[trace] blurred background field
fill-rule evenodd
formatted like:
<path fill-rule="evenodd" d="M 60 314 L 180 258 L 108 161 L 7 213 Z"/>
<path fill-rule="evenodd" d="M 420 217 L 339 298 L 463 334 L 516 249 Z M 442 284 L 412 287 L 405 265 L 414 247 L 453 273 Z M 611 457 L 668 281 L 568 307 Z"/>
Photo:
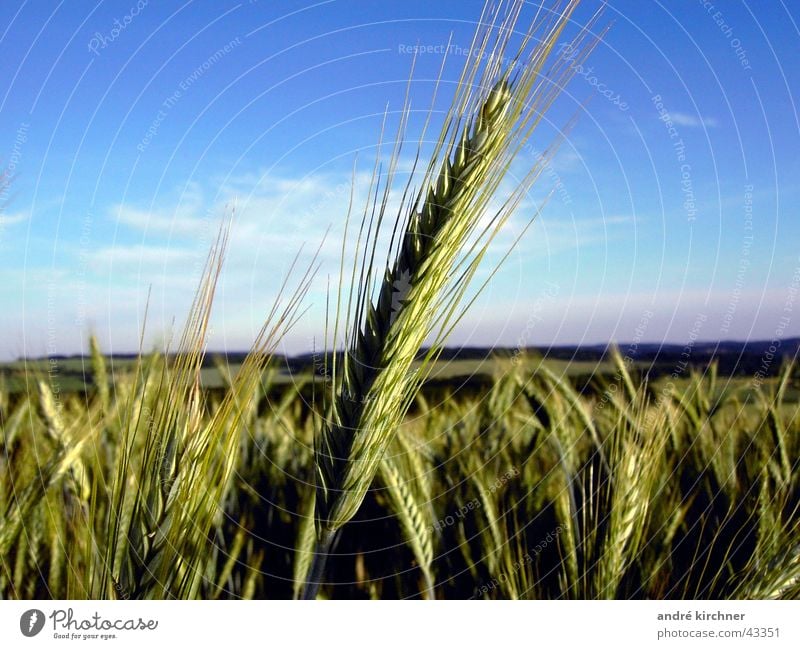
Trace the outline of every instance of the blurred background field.
<path fill-rule="evenodd" d="M 614 373 L 615 367 L 610 357 L 612 346 L 564 347 L 520 350 L 471 348 L 467 349 L 446 349 L 431 372 L 428 389 L 449 384 L 454 389 L 468 390 L 491 383 L 504 359 L 516 356 L 526 358 L 529 363 L 541 363 L 556 375 L 569 377 L 580 390 L 590 390 L 592 381 L 600 380 Z M 752 391 L 753 376 L 762 369 L 764 385 L 771 385 L 776 382 L 782 358 L 794 358 L 800 348 L 800 339 L 783 340 L 778 358 L 764 364 L 764 355 L 771 342 L 705 344 L 691 349 L 689 365 L 701 371 L 713 361 L 725 377 L 724 388 L 745 392 Z M 10 395 L 26 392 L 31 386 L 31 377 L 52 374 L 60 390 L 65 393 L 84 392 L 92 389 L 93 377 L 90 356 L 68 356 L 64 357 L 25 359 L 0 363 L 0 384 Z M 684 368 L 683 346 L 674 345 L 644 345 L 638 353 L 627 353 L 627 368 L 635 374 L 648 377 L 657 383 L 674 374 L 672 381 L 677 385 L 686 384 L 688 372 Z M 315 355 L 307 354 L 290 357 L 275 356 L 271 384 L 277 392 L 299 382 L 305 384 L 315 372 Z M 223 375 L 236 374 L 247 354 L 216 354 L 211 351 L 203 361 L 201 384 L 206 390 L 222 390 L 227 384 Z M 136 355 L 117 355 L 106 359 L 110 374 L 128 372 L 136 366 Z M 800 397 L 800 389 L 789 384 L 784 397 L 787 403 L 797 402 Z M 619 352 L 626 354 L 626 347 L 622 345 Z"/>
<path fill-rule="evenodd" d="M 463 359 L 446 352 L 412 406 L 356 518 L 341 532 L 320 596 L 335 598 L 792 598 L 800 595 L 799 374 L 791 358 L 777 358 L 763 381 L 743 372 L 727 376 L 718 371 L 724 359 L 689 364 L 673 377 L 676 357 L 632 360 L 610 350 L 572 352 L 580 361 L 501 351 L 482 359 L 487 350 L 470 350 Z M 275 358 L 248 395 L 238 392 L 233 381 L 242 359 L 208 356 L 186 378 L 186 417 L 172 426 L 157 426 L 160 414 L 175 411 L 176 399 L 165 399 L 163 388 L 183 366 L 172 357 L 109 358 L 95 357 L 15 362 L 4 366 L 0 400 L 0 508 L 1 597 L 121 597 L 286 598 L 298 596 L 313 553 L 313 438 L 322 421 L 322 376 L 313 377 L 314 358 Z M 242 434 L 217 438 L 212 422 L 233 392 Z"/>

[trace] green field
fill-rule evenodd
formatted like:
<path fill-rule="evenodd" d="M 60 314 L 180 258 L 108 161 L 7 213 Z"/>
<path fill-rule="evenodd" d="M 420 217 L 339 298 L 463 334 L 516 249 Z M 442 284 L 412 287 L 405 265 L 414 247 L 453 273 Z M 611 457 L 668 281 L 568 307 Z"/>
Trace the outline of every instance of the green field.
<path fill-rule="evenodd" d="M 797 505 L 800 418 L 791 367 L 756 390 L 748 379 L 718 377 L 713 369 L 689 374 L 667 392 L 665 377 L 645 385 L 619 359 L 597 364 L 496 360 L 440 363 L 412 406 L 355 518 L 344 528 L 330 559 L 321 598 L 563 598 L 798 597 L 800 577 Z M 314 434 L 322 424 L 321 401 L 310 401 L 310 375 L 268 371 L 245 392 L 214 367 L 200 367 L 180 377 L 182 362 L 158 357 L 112 362 L 98 356 L 59 362 L 60 374 L 47 374 L 48 362 L 6 364 L 6 386 L 0 393 L 0 505 L 5 513 L 0 525 L 0 594 L 5 598 L 163 597 L 280 598 L 299 596 L 314 551 Z M 596 380 L 579 394 L 572 381 L 593 372 Z M 67 374 L 78 392 L 52 385 Z M 240 418 L 240 428 L 213 425 Z M 239 366 L 224 371 L 236 377 Z"/>

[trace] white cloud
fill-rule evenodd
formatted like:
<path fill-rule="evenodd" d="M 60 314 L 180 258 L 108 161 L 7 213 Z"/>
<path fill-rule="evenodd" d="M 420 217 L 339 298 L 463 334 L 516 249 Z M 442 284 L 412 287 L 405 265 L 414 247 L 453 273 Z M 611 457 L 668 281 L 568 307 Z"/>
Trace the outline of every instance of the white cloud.
<path fill-rule="evenodd" d="M 125 265 L 140 264 L 146 266 L 161 265 L 172 262 L 179 262 L 186 261 L 191 258 L 192 252 L 175 248 L 157 247 L 137 244 L 135 245 L 121 245 L 101 248 L 89 254 L 90 259 L 96 263 L 104 264 L 109 263 L 116 265 Z"/>
<path fill-rule="evenodd" d="M 5 214 L 0 213 L 0 228 L 11 226 L 27 221 L 31 214 L 27 211 L 21 211 L 9 214 Z"/>
<path fill-rule="evenodd" d="M 87 281 L 108 285 L 109 289 L 120 288 L 128 289 L 137 287 L 145 292 L 151 287 L 155 291 L 173 291 L 177 296 L 193 292 L 201 275 L 208 250 L 156 245 L 140 244 L 117 244 L 99 248 L 86 253 L 85 260 L 91 275 L 87 277 Z"/>
<path fill-rule="evenodd" d="M 715 118 L 698 115 L 692 115 L 687 113 L 677 112 L 671 112 L 670 116 L 673 122 L 678 125 L 693 128 L 715 128 L 719 123 Z"/>
<path fill-rule="evenodd" d="M 197 233 L 203 226 L 202 220 L 196 216 L 195 211 L 183 207 L 179 210 L 158 210 L 150 211 L 127 205 L 116 205 L 112 210 L 118 222 L 133 229 L 161 234 L 170 234 L 181 235 Z"/>
<path fill-rule="evenodd" d="M 148 336 L 162 336 L 174 319 L 182 323 L 218 226 L 233 210 L 233 221 L 227 254 L 215 301 L 213 318 L 217 324 L 211 342 L 211 347 L 245 348 L 258 331 L 298 250 L 306 244 L 297 268 L 301 273 L 324 238 L 317 261 L 322 264 L 303 307 L 314 305 L 290 338 L 294 351 L 308 350 L 315 335 L 321 345 L 327 291 L 335 297 L 343 240 L 346 244 L 345 271 L 348 279 L 361 218 L 368 201 L 372 167 L 367 164 L 353 176 L 349 171 L 321 173 L 298 179 L 261 173 L 214 179 L 202 187 L 194 184 L 176 191 L 169 200 L 152 204 L 115 204 L 107 214 L 120 225 L 113 241 L 96 242 L 100 245 L 83 253 L 88 272 L 81 293 L 87 321 L 108 324 L 107 340 L 120 348 L 134 349 L 138 342 L 139 320 L 149 291 L 152 296 L 148 313 Z M 552 216 L 535 224 L 521 242 L 520 253 L 540 256 L 607 242 L 626 235 L 633 218 L 615 215 L 576 220 Z M 495 239 L 476 279 L 476 286 L 491 270 L 533 213 L 537 201 L 529 196 Z M 407 172 L 398 171 L 394 191 L 387 208 L 384 235 L 378 243 L 378 262 L 384 260 Z M 487 210 L 489 214 L 501 207 L 503 197 L 513 190 L 514 176 L 510 173 Z M 352 213 L 348 234 L 344 238 L 344 226 L 353 187 Z M 82 335 L 83 327 L 73 332 L 76 340 Z M 85 280 L 75 277 L 69 281 L 81 283 Z"/>
<path fill-rule="evenodd" d="M 570 252 L 594 246 L 608 245 L 610 242 L 637 236 L 635 226 L 639 219 L 631 215 L 610 215 L 578 219 L 574 218 L 566 218 L 562 215 L 549 215 L 546 209 L 537 218 L 518 244 L 520 252 L 527 254 L 534 254 L 548 257 L 559 253 Z M 507 250 L 507 245 L 524 224 L 521 217 L 505 231 L 506 237 L 502 244 Z"/>

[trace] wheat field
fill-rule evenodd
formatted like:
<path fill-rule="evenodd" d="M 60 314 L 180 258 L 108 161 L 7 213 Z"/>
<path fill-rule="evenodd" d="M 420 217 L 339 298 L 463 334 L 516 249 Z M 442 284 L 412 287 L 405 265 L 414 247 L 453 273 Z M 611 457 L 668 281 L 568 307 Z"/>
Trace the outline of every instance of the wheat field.
<path fill-rule="evenodd" d="M 798 526 L 798 403 L 783 402 L 797 371 L 787 364 L 779 378 L 747 392 L 728 390 L 712 364 L 677 387 L 665 381 L 647 382 L 617 354 L 614 371 L 597 376 L 592 390 L 578 393 L 569 381 L 532 356 L 497 359 L 497 376 L 488 390 L 459 389 L 458 384 L 423 387 L 401 425 L 356 516 L 345 526 L 331 554 L 318 598 L 796 598 L 800 593 L 800 530 Z M 274 368 L 232 379 L 225 390 L 200 391 L 188 357 L 143 356 L 135 368 L 112 372 L 94 345 L 91 370 L 92 383 L 83 393 L 55 394 L 43 373 L 30 392 L 0 392 L 2 435 L 0 498 L 0 593 L 3 598 L 299 598 L 314 554 L 314 437 L 325 415 L 308 397 L 314 391 L 310 374 L 276 391 Z M 160 404 L 164 391 L 186 388 L 166 413 Z M 240 422 L 237 435 L 229 434 L 232 409 Z"/>

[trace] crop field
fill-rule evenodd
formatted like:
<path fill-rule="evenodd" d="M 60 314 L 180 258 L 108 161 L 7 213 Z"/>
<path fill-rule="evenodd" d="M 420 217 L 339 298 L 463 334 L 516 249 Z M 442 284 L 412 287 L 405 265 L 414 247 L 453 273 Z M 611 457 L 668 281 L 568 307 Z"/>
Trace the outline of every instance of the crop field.
<path fill-rule="evenodd" d="M 532 358 L 487 360 L 495 376 L 487 389 L 468 390 L 469 381 L 432 382 L 417 395 L 356 516 L 344 527 L 331 552 L 320 598 L 793 598 L 800 595 L 800 533 L 797 514 L 800 416 L 797 401 L 786 397 L 797 371 L 787 365 L 779 378 L 755 386 L 717 376 L 713 365 L 670 387 L 664 380 L 646 383 L 617 355 L 582 394 L 575 391 L 563 364 L 541 363 Z M 287 598 L 300 596 L 314 552 L 314 435 L 324 419 L 308 374 L 288 380 L 268 368 L 245 394 L 231 377 L 224 389 L 197 390 L 198 365 L 188 373 L 180 360 L 153 355 L 116 369 L 111 383 L 106 359 L 96 352 L 86 363 L 91 384 L 77 393 L 57 392 L 44 371 L 30 373 L 31 392 L 1 393 L 0 592 L 3 598 L 197 597 L 208 598 Z M 162 426 L 166 386 L 184 386 L 187 402 L 181 418 Z M 238 435 L 210 434 L 220 412 L 229 413 L 232 393 L 240 424 Z"/>

